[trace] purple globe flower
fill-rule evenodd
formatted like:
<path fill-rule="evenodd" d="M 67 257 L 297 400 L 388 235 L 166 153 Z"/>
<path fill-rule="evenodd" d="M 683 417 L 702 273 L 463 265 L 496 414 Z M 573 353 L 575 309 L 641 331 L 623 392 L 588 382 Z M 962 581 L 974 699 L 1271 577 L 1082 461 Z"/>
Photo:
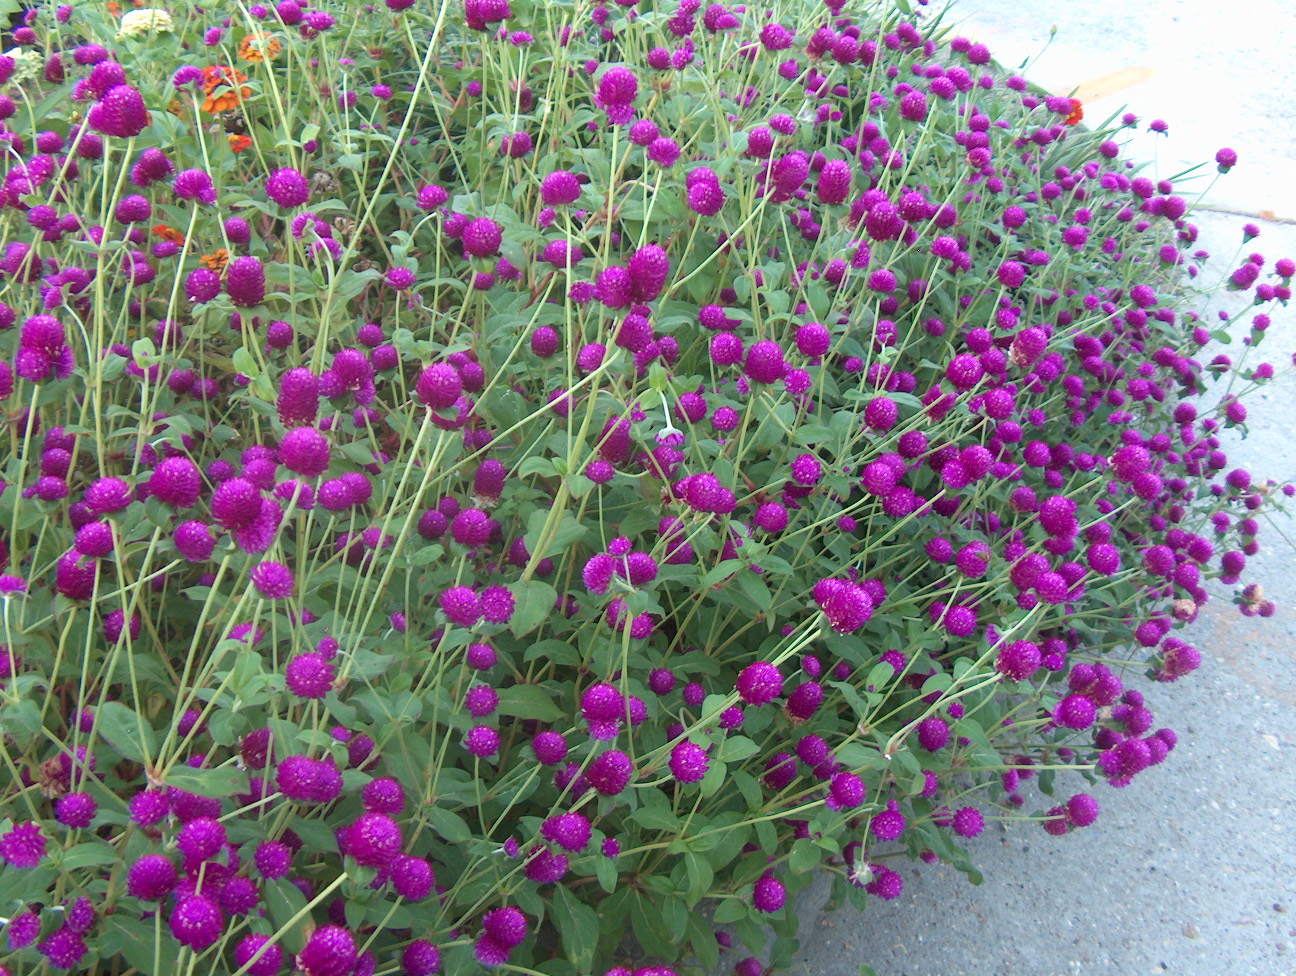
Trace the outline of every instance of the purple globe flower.
<path fill-rule="evenodd" d="M 177 903 L 170 915 L 169 926 L 172 936 L 182 945 L 199 952 L 214 944 L 219 938 L 224 926 L 224 916 L 218 904 L 212 899 L 204 895 L 190 895 Z"/>
<path fill-rule="evenodd" d="M 140 92 L 131 86 L 124 84 L 116 84 L 106 90 L 98 102 L 89 109 L 86 120 L 90 126 L 105 135 L 121 138 L 129 138 L 140 134 L 149 124 L 149 115 Z"/>
<path fill-rule="evenodd" d="M 736 687 L 741 698 L 748 704 L 761 705 L 774 700 L 783 693 L 783 676 L 776 666 L 768 662 L 754 662 L 746 667 L 737 678 Z"/>
<path fill-rule="evenodd" d="M 265 268 L 259 258 L 252 256 L 243 256 L 233 260 L 228 266 L 226 272 L 226 290 L 233 304 L 239 307 L 251 308 L 263 304 L 266 291 Z"/>
<path fill-rule="evenodd" d="M 300 953 L 296 956 L 296 966 L 304 976 L 351 976 L 355 969 L 359 956 L 355 940 L 349 931 L 337 925 L 325 925 L 315 930 Z"/>
<path fill-rule="evenodd" d="M 302 699 L 323 699 L 331 689 L 336 678 L 336 671 L 332 663 L 319 653 L 306 653 L 297 655 L 290 659 L 285 669 L 285 683 L 290 693 Z"/>
<path fill-rule="evenodd" d="M 686 740 L 678 743 L 673 747 L 669 761 L 669 767 L 676 780 L 683 783 L 692 783 L 702 780 L 710 767 L 705 748 Z"/>
<path fill-rule="evenodd" d="M 490 758 L 498 753 L 501 743 L 498 731 L 490 725 L 478 725 L 471 728 L 466 735 L 464 744 L 469 753 L 478 758 Z"/>
<path fill-rule="evenodd" d="M 570 812 L 549 817 L 542 825 L 541 832 L 545 839 L 573 853 L 578 853 L 586 847 L 592 837 L 592 830 L 590 822 L 586 816 L 578 812 Z"/>
<path fill-rule="evenodd" d="M 278 943 L 272 942 L 270 936 L 253 933 L 245 935 L 234 949 L 234 964 L 239 967 L 247 967 L 248 976 L 277 976 L 282 969 L 284 958 L 283 949 Z"/>
<path fill-rule="evenodd" d="M 271 600 L 283 600 L 292 594 L 295 583 L 294 577 L 290 569 L 284 564 L 271 561 L 263 561 L 251 570 L 250 577 L 252 584 L 263 598 Z"/>
<path fill-rule="evenodd" d="M 503 231 L 499 224 L 488 218 L 473 219 L 465 226 L 462 236 L 463 249 L 467 255 L 477 257 L 490 257 L 497 254 L 502 243 Z"/>
<path fill-rule="evenodd" d="M 331 457 L 331 451 L 328 439 L 321 431 L 309 426 L 299 426 L 288 431 L 280 443 L 278 454 L 280 461 L 290 470 L 307 477 L 316 477 L 323 474 L 328 468 Z"/>
<path fill-rule="evenodd" d="M 948 744 L 950 737 L 949 725 L 939 717 L 931 716 L 921 721 L 918 726 L 918 737 L 921 747 L 930 752 L 935 752 Z"/>
<path fill-rule="evenodd" d="M 982 830 L 984 826 L 984 819 L 981 813 L 975 807 L 967 806 L 957 810 L 952 819 L 952 827 L 955 833 L 962 837 L 969 838 L 977 836 Z"/>
<path fill-rule="evenodd" d="M 629 756 L 619 750 L 609 750 L 597 756 L 586 770 L 586 777 L 590 785 L 600 794 L 606 796 L 614 796 L 620 794 L 627 786 L 633 773 L 633 764 Z"/>
<path fill-rule="evenodd" d="M 127 874 L 127 891 L 131 896 L 148 901 L 159 901 L 166 897 L 176 886 L 178 875 L 174 866 L 168 858 L 160 854 L 150 854 L 142 857 L 132 863 Z"/>
<path fill-rule="evenodd" d="M 281 168 L 274 171 L 268 179 L 266 185 L 267 196 L 284 209 L 302 205 L 309 201 L 310 191 L 305 175 L 293 168 Z"/>
<path fill-rule="evenodd" d="M 173 183 L 173 189 L 178 199 L 196 200 L 207 205 L 215 205 L 217 201 L 217 196 L 211 176 L 203 170 L 195 169 L 188 169 L 177 174 Z"/>
<path fill-rule="evenodd" d="M 80 933 L 65 925 L 39 944 L 37 950 L 53 967 L 61 969 L 71 969 L 77 966 L 88 950 L 88 946 Z"/>
<path fill-rule="evenodd" d="M 427 940 L 417 939 L 407 945 L 402 952 L 401 960 L 404 976 L 433 976 L 441 969 L 441 955 L 439 949 Z"/>
<path fill-rule="evenodd" d="M 304 755 L 288 756 L 280 762 L 276 772 L 276 787 L 287 798 L 298 802 L 316 804 L 331 802 L 341 794 L 343 784 L 342 775 L 331 758 L 316 760 Z"/>
<path fill-rule="evenodd" d="M 164 503 L 174 508 L 189 508 L 197 503 L 202 485 L 202 476 L 196 464 L 188 458 L 181 456 L 175 456 L 164 459 L 155 467 L 149 482 L 149 493 Z"/>
<path fill-rule="evenodd" d="M 784 884 L 773 876 L 768 874 L 758 879 L 754 887 L 752 895 L 752 904 L 759 912 L 770 913 L 777 912 L 784 906 L 786 899 L 786 890 Z"/>

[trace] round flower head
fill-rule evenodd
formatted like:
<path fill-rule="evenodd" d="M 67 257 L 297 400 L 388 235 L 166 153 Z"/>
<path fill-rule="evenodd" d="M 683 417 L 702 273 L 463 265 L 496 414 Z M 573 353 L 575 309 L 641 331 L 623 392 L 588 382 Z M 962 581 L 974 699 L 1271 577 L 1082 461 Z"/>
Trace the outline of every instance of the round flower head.
<path fill-rule="evenodd" d="M 291 570 L 282 563 L 267 561 L 260 563 L 251 570 L 250 578 L 253 585 L 261 596 L 270 600 L 280 600 L 285 599 L 292 594 L 295 583 Z"/>
<path fill-rule="evenodd" d="M 389 815 L 373 812 L 367 812 L 360 815 L 346 831 L 346 852 L 362 865 L 379 867 L 391 863 L 401 850 L 403 839 L 399 825 Z"/>
<path fill-rule="evenodd" d="M 177 871 L 169 859 L 161 854 L 150 854 L 142 857 L 132 863 L 127 873 L 127 891 L 131 896 L 147 901 L 159 901 L 166 897 L 175 887 L 178 879 Z"/>
<path fill-rule="evenodd" d="M 435 363 L 425 368 L 421 373 L 416 383 L 415 392 L 420 402 L 429 407 L 440 410 L 452 407 L 461 395 L 463 388 L 463 383 L 459 371 L 447 363 Z"/>
<path fill-rule="evenodd" d="M 333 664 L 317 653 L 303 653 L 290 659 L 285 669 L 285 682 L 290 693 L 302 699 L 321 699 L 331 690 L 336 677 L 336 671 Z"/>
<path fill-rule="evenodd" d="M 98 479 L 85 492 L 85 502 L 96 515 L 111 514 L 125 509 L 134 498 L 134 489 L 123 479 L 112 477 Z"/>
<path fill-rule="evenodd" d="M 629 783 L 633 770 L 633 763 L 627 755 L 619 750 L 609 750 L 596 757 L 586 770 L 586 777 L 593 788 L 599 793 L 605 796 L 614 796 L 620 794 Z"/>
<path fill-rule="evenodd" d="M 505 948 L 512 949 L 524 941 L 528 933 L 527 921 L 521 910 L 515 907 L 509 906 L 488 911 L 482 918 L 483 933 Z"/>
<path fill-rule="evenodd" d="M 582 714 L 589 725 L 591 737 L 600 740 L 610 740 L 616 737 L 625 714 L 625 701 L 620 691 L 610 684 L 603 683 L 593 685 L 586 689 L 582 696 L 581 705 Z"/>
<path fill-rule="evenodd" d="M 46 958 L 51 965 L 58 969 L 74 969 L 89 949 L 81 933 L 74 930 L 69 925 L 65 925 L 40 943 L 37 948 L 38 952 Z"/>
<path fill-rule="evenodd" d="M 360 957 L 354 938 L 347 929 L 331 924 L 317 928 L 311 935 L 303 949 L 296 957 L 296 968 L 305 976 L 351 976 Z"/>
<path fill-rule="evenodd" d="M 984 826 L 984 820 L 982 814 L 974 807 L 968 806 L 959 809 L 954 815 L 952 822 L 952 826 L 955 833 L 962 837 L 969 838 L 974 837 L 981 833 Z"/>
<path fill-rule="evenodd" d="M 197 503 L 202 484 L 202 477 L 197 465 L 187 457 L 176 456 L 163 459 L 154 469 L 149 484 L 149 493 L 163 503 L 175 508 L 189 508 Z"/>
<path fill-rule="evenodd" d="M 282 208 L 290 208 L 302 205 L 308 202 L 310 194 L 309 186 L 304 174 L 293 168 L 281 168 L 274 171 L 268 179 L 266 185 L 267 196 Z"/>
<path fill-rule="evenodd" d="M 280 443 L 278 454 L 280 460 L 289 470 L 307 477 L 315 477 L 324 473 L 329 466 L 331 451 L 327 437 L 317 429 L 307 426 L 299 426 L 288 431 Z"/>
<path fill-rule="evenodd" d="M 215 546 L 215 540 L 211 533 L 210 527 L 201 521 L 191 520 L 177 526 L 173 535 L 173 541 L 181 555 L 189 562 L 201 562 L 210 558 Z"/>
<path fill-rule="evenodd" d="M 117 84 L 109 88 L 87 114 L 86 120 L 90 127 L 105 135 L 120 138 L 130 138 L 140 134 L 149 124 L 149 115 L 140 92 L 133 87 L 125 84 Z"/>
<path fill-rule="evenodd" d="M 498 253 L 503 237 L 502 228 L 494 221 L 485 217 L 472 220 L 465 227 L 461 238 L 465 253 L 470 256 L 479 257 L 490 257 Z"/>
<path fill-rule="evenodd" d="M 227 529 L 233 530 L 250 528 L 260 517 L 262 510 L 262 501 L 260 489 L 250 481 L 237 477 L 228 479 L 217 486 L 212 498 L 212 513 L 216 521 Z"/>
<path fill-rule="evenodd" d="M 562 734 L 556 731 L 546 730 L 536 734 L 532 741 L 532 747 L 537 759 L 542 765 L 551 766 L 559 764 L 566 758 L 568 751 L 568 745 Z"/>
<path fill-rule="evenodd" d="M 946 722 L 938 717 L 932 716 L 919 723 L 918 728 L 919 744 L 927 751 L 934 752 L 944 747 L 950 740 L 950 731 Z"/>
<path fill-rule="evenodd" d="M 541 833 L 545 839 L 573 853 L 581 852 L 591 840 L 592 830 L 588 817 L 576 811 L 549 817 L 542 825 Z"/>
<path fill-rule="evenodd" d="M 178 199 L 196 200 L 207 205 L 214 205 L 217 201 L 217 196 L 211 176 L 203 170 L 195 169 L 188 169 L 177 174 L 173 183 L 173 189 Z"/>
<path fill-rule="evenodd" d="M 86 828 L 90 826 L 97 812 L 98 804 L 89 793 L 74 792 L 66 794 L 59 798 L 56 804 L 56 819 L 61 823 L 71 828 Z"/>
<path fill-rule="evenodd" d="M 439 949 L 431 943 L 422 939 L 416 939 L 404 948 L 401 955 L 401 963 L 404 976 L 433 976 L 441 969 L 441 955 Z"/>
<path fill-rule="evenodd" d="M 233 304 L 237 306 L 250 308 L 261 305 L 265 298 L 266 288 L 265 268 L 259 258 L 252 256 L 241 256 L 228 264 L 226 275 L 226 290 Z"/>
<path fill-rule="evenodd" d="M 397 894 L 410 901 L 419 901 L 431 894 L 435 884 L 435 876 L 431 867 L 425 859 L 402 854 L 397 856 L 391 867 L 390 883 Z"/>
<path fill-rule="evenodd" d="M 736 688 L 743 701 L 753 705 L 761 705 L 772 701 L 783 693 L 783 676 L 776 666 L 768 662 L 754 662 L 746 667 L 739 676 L 736 683 Z"/>
<path fill-rule="evenodd" d="M 709 767 L 709 761 L 704 748 L 687 740 L 678 743 L 673 747 L 669 761 L 669 767 L 676 780 L 683 783 L 697 782 L 705 776 Z"/>
<path fill-rule="evenodd" d="M 498 731 L 490 725 L 477 725 L 468 730 L 464 742 L 465 747 L 470 754 L 479 758 L 489 758 L 494 756 L 498 753 L 501 743 Z"/>
<path fill-rule="evenodd" d="M 177 942 L 199 952 L 214 944 L 219 938 L 224 926 L 224 916 L 217 903 L 211 898 L 201 894 L 187 897 L 177 903 L 170 916 L 169 923 L 170 932 Z"/>
<path fill-rule="evenodd" d="M 546 175 L 542 181 L 541 190 L 541 198 L 544 204 L 551 206 L 557 206 L 575 203 L 581 195 L 581 183 L 574 173 L 564 170 L 556 170 Z"/>
<path fill-rule="evenodd" d="M 241 939 L 234 950 L 234 962 L 237 967 L 246 967 L 247 976 L 276 976 L 282 971 L 284 958 L 282 947 L 277 943 L 272 942 L 270 936 L 259 934 L 247 934 Z"/>
<path fill-rule="evenodd" d="M 752 896 L 752 904 L 759 912 L 770 913 L 779 911 L 783 906 L 786 900 L 786 889 L 782 882 L 771 875 L 763 875 L 755 884 Z"/>
<path fill-rule="evenodd" d="M 279 765 L 276 774 L 276 787 L 286 798 L 300 802 L 316 804 L 330 802 L 341 793 L 343 783 L 341 773 L 331 759 L 315 760 L 303 755 L 286 757 Z"/>

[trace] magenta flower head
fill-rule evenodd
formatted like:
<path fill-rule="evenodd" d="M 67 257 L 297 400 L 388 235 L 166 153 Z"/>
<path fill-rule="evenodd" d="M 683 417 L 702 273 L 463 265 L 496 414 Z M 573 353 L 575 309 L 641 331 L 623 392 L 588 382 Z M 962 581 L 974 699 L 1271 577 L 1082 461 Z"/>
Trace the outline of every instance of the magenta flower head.
<path fill-rule="evenodd" d="M 603 75 L 599 82 L 596 101 L 606 112 L 610 123 L 616 125 L 625 124 L 631 121 L 634 115 L 634 102 L 638 94 L 638 81 L 634 73 L 629 68 L 617 66 L 610 69 Z"/>
<path fill-rule="evenodd" d="M 264 561 L 251 570 L 250 577 L 252 584 L 263 598 L 271 600 L 282 600 L 291 595 L 295 584 L 292 572 L 284 564 L 271 561 Z"/>
<path fill-rule="evenodd" d="M 183 456 L 175 456 L 164 459 L 155 467 L 149 482 L 149 493 L 164 503 L 175 508 L 190 508 L 197 502 L 202 483 L 201 474 L 194 462 Z"/>
<path fill-rule="evenodd" d="M 510 950 L 523 942 L 528 935 L 528 927 L 525 915 L 516 907 L 508 906 L 489 911 L 482 917 L 482 934 L 489 937 L 505 948 Z"/>
<path fill-rule="evenodd" d="M 844 634 L 856 631 L 871 619 L 874 608 L 873 600 L 862 587 L 854 583 L 829 578 L 820 580 L 813 589 L 813 595 L 816 602 L 824 612 L 831 627 L 838 633 Z"/>
<path fill-rule="evenodd" d="M 434 409 L 447 409 L 454 405 L 462 393 L 463 383 L 459 372 L 448 363 L 435 363 L 423 369 L 416 383 L 415 393 L 421 403 Z"/>
<path fill-rule="evenodd" d="M 322 699 L 331 689 L 336 678 L 336 671 L 333 665 L 320 654 L 311 652 L 297 655 L 290 659 L 285 669 L 285 681 L 289 692 L 297 697 L 305 699 Z"/>
<path fill-rule="evenodd" d="M 234 305 L 249 308 L 258 306 L 264 301 L 266 289 L 265 269 L 259 258 L 252 256 L 243 256 L 233 260 L 227 267 L 226 276 L 226 289 Z"/>
<path fill-rule="evenodd" d="M 470 728 L 465 737 L 464 743 L 465 747 L 470 754 L 479 758 L 490 758 L 498 753 L 501 743 L 499 733 L 494 727 L 482 724 Z"/>
<path fill-rule="evenodd" d="M 197 169 L 190 169 L 181 172 L 176 175 L 173 185 L 173 189 L 178 199 L 196 200 L 207 205 L 215 205 L 217 201 L 217 196 L 211 176 L 203 170 Z"/>
<path fill-rule="evenodd" d="M 820 202 L 826 205 L 835 205 L 844 203 L 849 196 L 853 180 L 852 164 L 844 160 L 828 160 L 820 171 L 816 188 L 816 192 Z"/>
<path fill-rule="evenodd" d="M 503 231 L 499 224 L 488 218 L 482 217 L 470 221 L 463 230 L 462 241 L 465 254 L 470 256 L 486 258 L 497 254 L 502 243 Z"/>
<path fill-rule="evenodd" d="M 215 540 L 208 525 L 200 521 L 190 520 L 177 526 L 173 535 L 173 542 L 183 558 L 190 562 L 203 562 L 210 558 L 215 547 Z"/>
<path fill-rule="evenodd" d="M 142 857 L 132 863 L 128 871 L 126 885 L 128 894 L 145 901 L 159 901 L 166 897 L 175 887 L 178 879 L 176 868 L 167 857 L 161 854 L 150 854 Z"/>
<path fill-rule="evenodd" d="M 114 477 L 100 478 L 88 488 L 85 494 L 85 502 L 92 512 L 98 515 L 111 514 L 125 509 L 134 498 L 134 489 L 123 479 Z"/>
<path fill-rule="evenodd" d="M 606 796 L 614 796 L 620 794 L 627 786 L 633 773 L 633 762 L 623 751 L 613 749 L 602 753 L 596 757 L 586 770 L 586 777 L 590 785 L 600 794 Z"/>
<path fill-rule="evenodd" d="M 128 85 L 117 83 L 104 92 L 103 97 L 87 112 L 87 124 L 104 135 L 128 139 L 139 134 L 150 124 L 149 114 L 139 91 Z"/>
<path fill-rule="evenodd" d="M 290 208 L 302 205 L 308 202 L 310 194 L 309 186 L 304 175 L 294 168 L 285 167 L 274 171 L 266 182 L 267 196 L 282 208 Z"/>
<path fill-rule="evenodd" d="M 768 662 L 754 662 L 746 667 L 740 674 L 736 683 L 736 688 L 743 701 L 753 705 L 761 705 L 772 701 L 783 694 L 783 677 L 777 666 Z"/>
<path fill-rule="evenodd" d="M 589 725 L 591 737 L 600 740 L 615 739 L 625 715 L 625 701 L 620 691 L 612 685 L 605 683 L 600 683 L 591 686 L 583 693 L 581 701 L 582 714 Z"/>
<path fill-rule="evenodd" d="M 257 522 L 262 512 L 262 501 L 260 489 L 253 483 L 243 478 L 235 477 L 220 483 L 213 493 L 211 506 L 213 516 L 218 523 L 230 530 L 247 529 Z"/>
<path fill-rule="evenodd" d="M 286 433 L 280 444 L 278 451 L 279 459 L 289 470 L 307 477 L 315 477 L 324 473 L 328 468 L 331 454 L 329 442 L 325 435 L 314 427 L 299 426 Z"/>
<path fill-rule="evenodd" d="M 582 190 L 581 184 L 576 174 L 566 170 L 557 170 L 547 174 L 542 181 L 541 190 L 541 198 L 544 204 L 551 206 L 559 206 L 575 203 L 580 197 Z"/>
<path fill-rule="evenodd" d="M 209 268 L 199 267 L 190 272 L 186 277 L 185 284 L 185 292 L 188 299 L 196 304 L 204 304 L 213 300 L 221 291 L 221 280 L 219 275 Z"/>
<path fill-rule="evenodd" d="M 482 617 L 482 609 L 480 598 L 470 587 L 458 586 L 447 590 L 441 595 L 440 604 L 441 608 L 451 623 L 465 627 L 475 627 Z"/>
<path fill-rule="evenodd" d="M 224 926 L 224 916 L 217 903 L 205 895 L 198 894 L 187 897 L 177 903 L 170 916 L 169 925 L 172 936 L 182 945 L 199 952 L 214 944 L 219 938 Z"/>
<path fill-rule="evenodd" d="M 248 976 L 277 976 L 283 968 L 283 948 L 277 943 L 273 943 L 270 936 L 258 934 L 247 934 L 240 940 L 234 951 L 234 962 L 237 967 L 247 967 Z"/>
<path fill-rule="evenodd" d="M 337 925 L 325 925 L 315 930 L 300 953 L 296 956 L 296 966 L 304 976 L 351 976 L 359 959 L 359 953 L 354 938 L 349 931 Z"/>
<path fill-rule="evenodd" d="M 759 912 L 770 913 L 777 912 L 784 906 L 786 899 L 786 889 L 782 882 L 770 874 L 766 874 L 756 881 L 752 895 L 752 904 Z"/>
<path fill-rule="evenodd" d="M 65 924 L 38 945 L 37 949 L 53 967 L 60 969 L 74 969 L 89 949 L 81 933 Z"/>
<path fill-rule="evenodd" d="M 788 370 L 782 350 L 778 343 L 772 340 L 763 340 L 753 344 L 748 350 L 744 367 L 745 373 L 752 381 L 765 384 L 772 384 L 782 379 Z"/>
<path fill-rule="evenodd" d="M 0 855 L 7 864 L 19 869 L 28 869 L 36 867 L 45 856 L 47 843 L 46 839 L 41 833 L 40 825 L 34 822 L 28 822 L 15 825 L 10 831 L 0 837 Z"/>
<path fill-rule="evenodd" d="M 277 408 L 280 421 L 287 426 L 302 424 L 314 424 L 317 417 L 320 392 L 320 384 L 318 378 L 306 367 L 296 367 L 284 373 L 280 380 L 280 387 L 277 399 Z"/>
<path fill-rule="evenodd" d="M 341 774 L 332 758 L 315 760 L 303 755 L 288 756 L 279 764 L 276 774 L 276 786 L 285 797 L 298 802 L 316 804 L 331 802 L 341 794 L 343 783 Z"/>
<path fill-rule="evenodd" d="M 686 740 L 678 743 L 673 747 L 668 764 L 672 774 L 679 782 L 690 783 L 699 781 L 705 777 L 709 767 L 709 761 L 705 748 Z"/>
<path fill-rule="evenodd" d="M 626 270 L 630 280 L 631 296 L 634 301 L 642 303 L 651 302 L 659 296 L 669 276 L 670 266 L 669 258 L 664 249 L 655 244 L 649 244 L 637 250 L 629 259 Z"/>
<path fill-rule="evenodd" d="M 346 840 L 346 853 L 362 865 L 380 867 L 391 863 L 401 851 L 403 839 L 399 825 L 389 815 L 373 812 L 362 813 L 347 829 Z"/>

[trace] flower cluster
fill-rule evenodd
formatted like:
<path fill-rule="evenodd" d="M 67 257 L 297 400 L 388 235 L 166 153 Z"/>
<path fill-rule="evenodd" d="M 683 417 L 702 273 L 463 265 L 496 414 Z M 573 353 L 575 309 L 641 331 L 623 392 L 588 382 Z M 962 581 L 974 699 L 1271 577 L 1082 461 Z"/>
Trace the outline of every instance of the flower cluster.
<path fill-rule="evenodd" d="M 928 17 L 832 4 L 782 12 L 681 0 L 658 15 L 630 1 L 567 10 L 484 0 L 449 6 L 284 0 L 220 12 L 33 10 L 0 60 L 0 389 L 8 425 L 0 497 L 0 717 L 5 737 L 2 879 L 11 894 L 0 971 L 186 968 L 196 976 L 415 976 L 492 970 L 662 976 L 690 956 L 710 970 L 741 941 L 743 976 L 789 961 L 797 893 L 815 868 L 854 904 L 899 896 L 905 876 L 884 845 L 972 871 L 965 845 L 994 817 L 1026 816 L 1052 837 L 1094 824 L 1102 788 L 1129 788 L 1166 760 L 1178 737 L 1156 721 L 1156 688 L 1191 675 L 1203 657 L 1180 632 L 1223 582 L 1248 616 L 1276 610 L 1248 573 L 1265 513 L 1296 492 L 1229 463 L 1224 437 L 1246 427 L 1248 396 L 1287 371 L 1259 351 L 1291 296 L 1292 258 L 1240 252 L 1222 284 L 1246 299 L 1245 312 L 1207 324 L 1185 285 L 1205 267 L 1183 189 L 1123 159 L 1119 127 L 1088 128 L 1074 99 L 1049 97 Z M 1032 811 L 1032 779 L 1068 798 Z M 655 964 L 624 967 L 624 931 Z M 1244 340 L 1214 358 L 1207 345 L 1230 329 Z"/>

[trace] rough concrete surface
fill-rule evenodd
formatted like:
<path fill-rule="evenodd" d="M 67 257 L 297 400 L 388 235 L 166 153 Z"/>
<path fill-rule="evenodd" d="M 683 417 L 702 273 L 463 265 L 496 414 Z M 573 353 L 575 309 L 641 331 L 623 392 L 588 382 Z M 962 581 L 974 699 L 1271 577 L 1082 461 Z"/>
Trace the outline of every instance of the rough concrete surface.
<path fill-rule="evenodd" d="M 1250 561 L 1243 582 L 1261 582 L 1279 609 L 1273 620 L 1243 618 L 1230 601 L 1234 588 L 1221 586 L 1187 634 L 1204 656 L 1201 670 L 1173 685 L 1136 681 L 1162 724 L 1179 732 L 1179 746 L 1162 765 L 1140 774 L 1128 789 L 1094 788 L 1103 810 L 1097 824 L 1063 838 L 1048 837 L 1036 824 L 993 825 L 969 847 L 986 880 L 976 888 L 950 867 L 900 864 L 907 888 L 895 902 L 872 901 L 866 913 L 815 914 L 826 896 L 826 884 L 802 896 L 802 948 L 790 972 L 815 976 L 853 976 L 865 962 L 883 976 L 1140 976 L 1285 976 L 1296 972 L 1296 814 L 1296 575 L 1293 564 L 1296 519 L 1280 514 L 1260 532 L 1261 553 Z M 1296 5 L 1270 0 L 1231 4 L 1202 0 L 1031 4 L 1015 0 L 964 0 L 949 11 L 962 33 L 987 44 L 1002 63 L 1013 67 L 1037 57 L 1025 74 L 1061 94 L 1087 79 L 1133 67 L 1152 67 L 1152 78 L 1086 107 L 1087 119 L 1098 121 L 1126 105 L 1146 122 L 1157 117 L 1169 122 L 1169 137 L 1135 134 L 1128 156 L 1156 160 L 1155 177 L 1168 177 L 1206 161 L 1198 192 L 1211 180 L 1215 149 L 1231 145 L 1242 161 L 1210 189 L 1206 204 L 1223 212 L 1197 214 L 1201 245 L 1214 255 L 1199 281 L 1212 282 L 1236 267 L 1239 255 L 1259 250 L 1271 261 L 1295 252 L 1296 207 L 1296 123 L 1286 87 L 1272 80 L 1286 75 L 1296 40 Z M 1247 467 L 1256 479 L 1296 480 L 1296 377 L 1286 376 L 1248 399 L 1250 438 L 1226 443 L 1231 465 Z M 1274 325 L 1250 362 L 1270 361 L 1281 371 L 1296 347 L 1296 311 L 1274 313 Z M 1241 228 L 1250 219 L 1261 225 L 1259 238 L 1243 246 Z M 1061 797 L 1085 787 L 1078 776 L 1057 786 Z M 1213 352 L 1241 353 L 1238 342 Z"/>

